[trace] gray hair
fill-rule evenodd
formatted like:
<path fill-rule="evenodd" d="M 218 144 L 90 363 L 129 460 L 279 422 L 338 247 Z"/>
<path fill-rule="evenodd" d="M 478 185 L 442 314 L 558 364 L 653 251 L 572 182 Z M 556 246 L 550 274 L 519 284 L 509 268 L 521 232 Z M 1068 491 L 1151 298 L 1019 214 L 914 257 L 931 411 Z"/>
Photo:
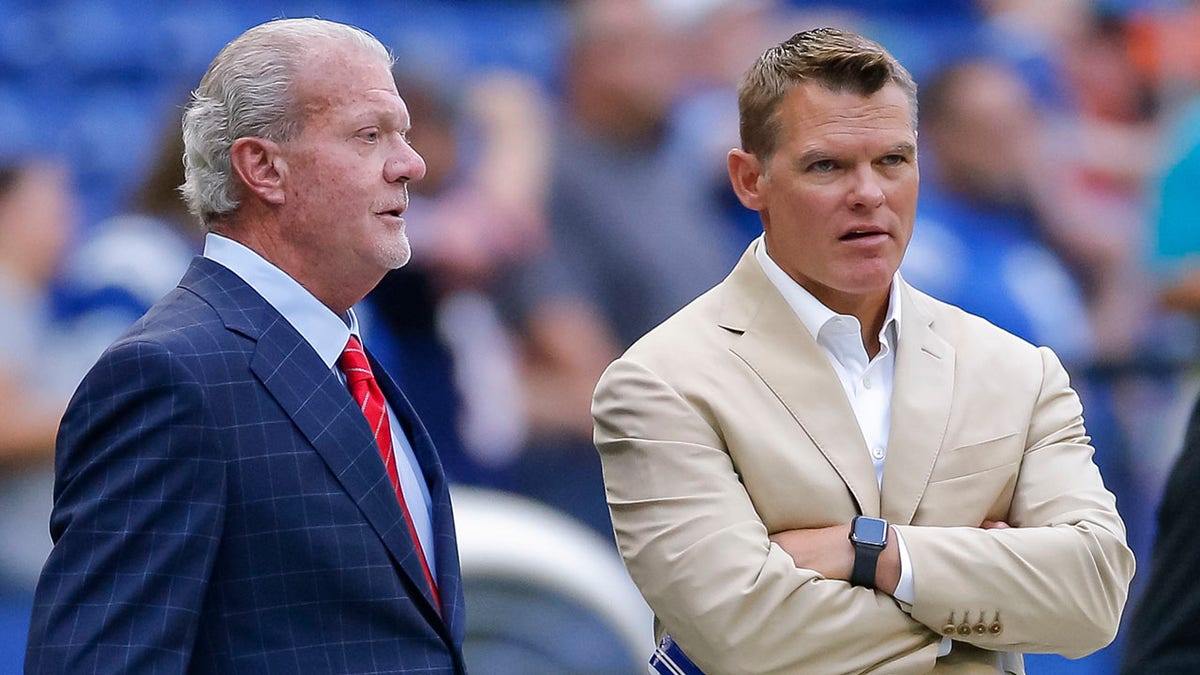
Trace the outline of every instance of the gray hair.
<path fill-rule="evenodd" d="M 212 229 L 213 221 L 234 211 L 240 203 L 233 180 L 230 155 L 232 143 L 238 138 L 255 137 L 281 142 L 289 140 L 301 131 L 302 120 L 296 113 L 291 88 L 297 72 L 314 52 L 314 41 L 337 41 L 359 46 L 383 60 L 390 69 L 394 60 L 388 49 L 369 33 L 356 27 L 314 18 L 275 19 L 249 29 L 224 47 L 215 57 L 192 96 L 183 116 L 184 162 L 185 180 L 179 188 L 192 214 L 201 220 L 206 229 Z"/>

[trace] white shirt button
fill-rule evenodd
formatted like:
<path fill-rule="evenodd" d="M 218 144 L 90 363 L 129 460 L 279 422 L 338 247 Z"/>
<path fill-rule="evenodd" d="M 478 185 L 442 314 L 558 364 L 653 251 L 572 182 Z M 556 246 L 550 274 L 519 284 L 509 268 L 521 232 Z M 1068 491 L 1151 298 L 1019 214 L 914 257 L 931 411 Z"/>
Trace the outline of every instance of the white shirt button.
<path fill-rule="evenodd" d="M 883 447 L 877 446 L 871 449 L 871 454 L 876 460 L 880 460 L 884 458 L 885 453 Z"/>
<path fill-rule="evenodd" d="M 863 377 L 863 384 L 865 388 L 870 389 L 872 386 L 872 380 L 869 374 Z"/>

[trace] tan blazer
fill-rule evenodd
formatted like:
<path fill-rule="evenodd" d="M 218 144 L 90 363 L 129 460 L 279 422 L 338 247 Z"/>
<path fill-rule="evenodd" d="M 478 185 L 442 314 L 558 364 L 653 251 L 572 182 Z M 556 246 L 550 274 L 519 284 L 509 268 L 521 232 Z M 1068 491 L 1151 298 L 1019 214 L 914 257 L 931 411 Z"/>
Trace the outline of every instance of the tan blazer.
<path fill-rule="evenodd" d="M 964 312 L 904 286 L 887 459 L 881 491 L 862 434 L 836 375 L 818 345 L 754 259 L 754 243 L 726 280 L 652 331 L 609 367 L 596 389 L 592 413 L 616 539 L 627 568 L 656 615 L 659 638 L 665 630 L 706 673 L 996 673 L 997 652 L 1053 652 L 1078 657 L 1106 645 L 1115 635 L 1135 565 L 1113 497 L 1103 486 L 1083 424 L 1081 405 L 1056 357 Z M 767 539 L 770 532 L 848 523 L 858 513 L 887 518 L 905 537 L 914 575 L 916 603 L 908 609 L 889 596 L 797 568 L 787 553 Z M 944 629 L 955 633 L 950 656 L 935 659 Z M 980 530 L 984 519 L 1008 521 L 1012 530 Z M 1021 673 L 1020 657 L 1006 658 L 1006 669 Z"/>

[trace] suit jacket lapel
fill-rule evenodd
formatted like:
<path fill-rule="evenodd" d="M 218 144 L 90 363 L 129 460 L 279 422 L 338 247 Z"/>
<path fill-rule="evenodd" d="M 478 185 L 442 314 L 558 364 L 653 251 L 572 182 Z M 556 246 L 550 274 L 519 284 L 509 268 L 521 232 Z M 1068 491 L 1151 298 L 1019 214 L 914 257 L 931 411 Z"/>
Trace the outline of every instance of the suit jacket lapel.
<path fill-rule="evenodd" d="M 465 631 L 459 559 L 448 483 L 432 440 L 402 391 L 378 362 L 368 353 L 373 370 L 384 394 L 401 424 L 404 432 L 410 442 L 431 496 L 433 536 L 437 569 L 433 571 L 442 601 L 443 617 L 453 634 Z M 423 575 L 416 578 L 423 580 Z"/>
<path fill-rule="evenodd" d="M 742 335 L 731 348 L 764 382 L 786 407 L 812 442 L 843 479 L 864 515 L 878 516 L 880 505 L 878 483 L 860 428 L 835 372 L 813 337 L 763 272 L 754 256 L 755 244 L 749 248 L 730 275 L 719 288 L 722 295 L 720 325 L 730 330 L 741 331 Z"/>
<path fill-rule="evenodd" d="M 403 572 L 424 599 L 428 609 L 433 611 L 433 602 L 395 493 L 387 477 L 379 451 L 365 419 L 347 390 L 311 347 L 281 316 L 265 328 L 251 361 L 251 368 L 317 451 L 383 541 Z"/>
<path fill-rule="evenodd" d="M 387 547 L 399 567 L 424 600 L 424 609 L 435 625 L 441 624 L 401 511 L 373 437 L 363 415 L 342 383 L 298 332 L 286 320 L 241 279 L 219 264 L 198 256 L 180 284 L 208 300 L 225 321 L 227 327 L 257 341 L 249 363 L 251 369 L 316 450 Z M 421 463 L 429 481 L 430 463 L 419 454 Z"/>
<path fill-rule="evenodd" d="M 887 460 L 883 478 L 882 501 L 882 516 L 893 523 L 909 524 L 923 494 L 946 433 L 954 390 L 955 349 L 932 329 L 932 317 L 923 305 L 921 297 L 910 287 L 904 284 L 901 288 L 902 322 L 896 359 Z"/>

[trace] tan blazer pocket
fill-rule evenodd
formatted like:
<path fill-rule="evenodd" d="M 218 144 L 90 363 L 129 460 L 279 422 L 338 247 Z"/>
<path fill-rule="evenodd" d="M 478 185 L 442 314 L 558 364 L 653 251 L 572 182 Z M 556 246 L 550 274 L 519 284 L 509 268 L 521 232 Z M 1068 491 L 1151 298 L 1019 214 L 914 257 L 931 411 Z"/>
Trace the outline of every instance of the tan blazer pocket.
<path fill-rule="evenodd" d="M 984 520 L 1005 520 L 1010 510 L 1012 495 L 1018 478 L 1023 452 L 1020 434 L 1011 434 L 996 439 L 965 445 L 939 454 L 928 484 L 913 519 L 914 523 L 943 525 L 976 526 Z"/>
<path fill-rule="evenodd" d="M 940 451 L 930 476 L 930 483 L 947 481 L 982 473 L 1019 462 L 1023 453 L 1019 434 L 1014 432 L 997 438 L 958 446 Z"/>

